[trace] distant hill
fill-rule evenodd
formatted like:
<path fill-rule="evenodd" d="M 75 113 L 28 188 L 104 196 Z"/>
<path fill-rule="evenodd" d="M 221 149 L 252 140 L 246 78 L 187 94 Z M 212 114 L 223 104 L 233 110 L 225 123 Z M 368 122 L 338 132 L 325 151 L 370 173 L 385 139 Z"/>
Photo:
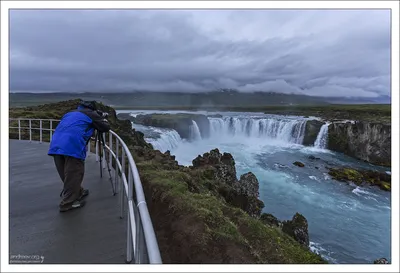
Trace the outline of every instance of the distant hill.
<path fill-rule="evenodd" d="M 296 95 L 268 92 L 243 93 L 231 90 L 222 90 L 213 92 L 203 93 L 155 92 L 137 92 L 123 93 L 119 92 L 111 93 L 112 92 L 103 93 L 10 93 L 10 106 L 25 106 L 78 98 L 101 101 L 107 104 L 120 107 L 171 107 L 175 108 L 180 106 L 191 107 L 254 107 L 274 105 L 306 105 L 310 104 L 315 105 L 327 104 L 326 99 L 302 95 Z"/>
<path fill-rule="evenodd" d="M 244 93 L 229 89 L 222 89 L 218 91 L 203 93 L 159 92 L 115 92 L 94 93 L 90 92 L 80 93 L 10 93 L 10 107 L 29 106 L 79 98 L 87 100 L 96 100 L 118 108 L 128 108 L 132 107 L 143 108 L 147 107 L 152 108 L 157 107 L 166 108 L 170 107 L 176 109 L 180 107 L 191 108 L 223 108 L 230 107 L 253 108 L 265 106 L 321 105 L 334 104 L 368 104 L 373 103 L 386 104 L 390 103 L 390 97 L 366 98 L 348 98 L 326 97 L 316 97 L 304 95 L 267 92 Z"/>

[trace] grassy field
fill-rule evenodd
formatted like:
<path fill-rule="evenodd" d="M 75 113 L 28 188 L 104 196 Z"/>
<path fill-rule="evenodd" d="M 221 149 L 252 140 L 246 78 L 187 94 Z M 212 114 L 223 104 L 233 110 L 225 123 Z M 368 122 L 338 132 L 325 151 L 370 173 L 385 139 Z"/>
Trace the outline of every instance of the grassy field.
<path fill-rule="evenodd" d="M 276 105 L 278 106 L 250 107 L 236 107 L 228 106 L 210 107 L 212 106 L 194 107 L 179 106 L 171 107 L 156 107 L 150 106 L 136 107 L 114 106 L 115 109 L 120 110 L 158 110 L 165 111 L 169 110 L 184 111 L 212 111 L 247 112 L 260 112 L 270 114 L 285 115 L 314 116 L 323 118 L 329 120 L 341 119 L 358 120 L 376 122 L 391 123 L 391 104 L 357 104 L 349 105 L 345 104 L 339 105 L 332 104 L 330 105 L 312 105 L 290 106 L 284 106 Z"/>
<path fill-rule="evenodd" d="M 341 119 L 362 120 L 374 122 L 381 122 L 390 123 L 391 119 L 391 105 L 387 104 L 358 104 L 354 105 L 335 105 L 313 106 L 306 106 L 284 107 L 266 107 L 263 112 L 269 113 L 280 114 L 299 115 L 312 116 L 316 116 L 331 120 L 334 119 Z"/>

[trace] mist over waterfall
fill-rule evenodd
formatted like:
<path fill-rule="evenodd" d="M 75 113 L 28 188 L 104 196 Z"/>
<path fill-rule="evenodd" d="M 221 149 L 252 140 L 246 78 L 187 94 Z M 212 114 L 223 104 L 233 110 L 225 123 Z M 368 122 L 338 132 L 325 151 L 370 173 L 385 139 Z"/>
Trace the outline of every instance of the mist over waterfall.
<path fill-rule="evenodd" d="M 296 119 L 266 118 L 251 118 L 229 117 L 225 117 L 223 118 L 209 118 L 210 122 L 210 137 L 227 136 L 239 136 L 243 137 L 266 138 L 275 139 L 290 143 L 302 144 L 304 136 L 306 120 Z"/>
<path fill-rule="evenodd" d="M 192 120 L 192 125 L 190 127 L 190 139 L 194 141 L 200 140 L 202 139 L 201 135 L 200 130 L 196 122 Z"/>
<path fill-rule="evenodd" d="M 325 123 L 327 124 L 322 125 L 319 132 L 317 137 L 314 143 L 314 147 L 320 148 L 321 149 L 325 149 L 327 146 L 328 133 L 329 123 Z"/>

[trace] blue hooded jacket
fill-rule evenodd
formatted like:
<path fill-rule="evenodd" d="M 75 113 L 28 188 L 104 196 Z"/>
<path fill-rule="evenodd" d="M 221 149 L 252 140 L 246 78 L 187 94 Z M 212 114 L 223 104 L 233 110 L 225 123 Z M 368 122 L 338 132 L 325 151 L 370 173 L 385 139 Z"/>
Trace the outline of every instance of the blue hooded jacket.
<path fill-rule="evenodd" d="M 81 106 L 76 109 L 64 115 L 56 128 L 52 138 L 48 152 L 48 155 L 63 155 L 85 160 L 86 156 L 86 147 L 93 133 L 95 128 L 100 132 L 108 132 L 110 128 L 108 121 L 104 118 L 95 110 Z"/>

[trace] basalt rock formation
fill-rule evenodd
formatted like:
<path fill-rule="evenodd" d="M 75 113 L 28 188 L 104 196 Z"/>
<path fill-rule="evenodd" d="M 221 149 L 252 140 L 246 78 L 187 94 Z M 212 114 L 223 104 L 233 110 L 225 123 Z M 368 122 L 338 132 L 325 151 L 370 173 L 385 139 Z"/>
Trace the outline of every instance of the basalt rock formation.
<path fill-rule="evenodd" d="M 281 221 L 271 214 L 263 213 L 260 218 L 263 223 L 270 226 L 274 226 L 279 228 L 298 242 L 303 246 L 307 248 L 309 247 L 309 242 L 308 223 L 306 218 L 302 214 L 297 213 L 293 216 L 291 220 Z"/>
<path fill-rule="evenodd" d="M 316 140 L 321 127 L 324 123 L 320 121 L 316 120 L 308 120 L 306 123 L 304 134 L 303 145 L 309 146 L 313 146 L 315 141 Z"/>
<path fill-rule="evenodd" d="M 207 171 L 214 179 L 218 181 L 218 187 L 217 191 L 224 197 L 227 202 L 246 211 L 250 216 L 259 217 L 264 204 L 262 201 L 258 199 L 259 193 L 259 183 L 255 175 L 250 172 L 242 175 L 238 181 L 236 173 L 235 162 L 231 154 L 227 153 L 221 154 L 217 148 L 194 159 L 192 163 L 194 168 L 200 168 L 207 169 Z"/>
<path fill-rule="evenodd" d="M 328 133 L 328 149 L 335 151 L 340 152 L 358 159 L 366 161 L 376 165 L 391 166 L 391 125 L 384 123 L 376 123 L 360 121 L 352 123 L 351 122 L 343 123 L 334 123 L 329 126 Z"/>
<path fill-rule="evenodd" d="M 283 231 L 291 236 L 302 245 L 308 248 L 309 244 L 308 223 L 306 219 L 302 214 L 296 213 L 290 221 L 284 221 L 282 224 L 282 229 Z"/>

